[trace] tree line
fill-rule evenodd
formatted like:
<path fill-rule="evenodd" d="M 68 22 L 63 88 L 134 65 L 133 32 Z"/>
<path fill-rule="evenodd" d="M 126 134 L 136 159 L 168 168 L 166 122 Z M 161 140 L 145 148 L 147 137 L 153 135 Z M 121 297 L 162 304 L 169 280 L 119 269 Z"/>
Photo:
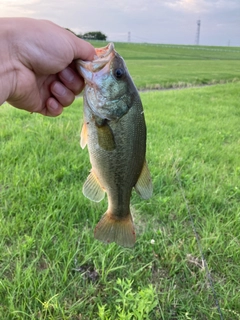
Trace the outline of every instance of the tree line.
<path fill-rule="evenodd" d="M 83 33 L 77 34 L 71 30 L 67 28 L 66 29 L 74 34 L 78 37 L 86 40 L 100 40 L 105 41 L 107 40 L 107 36 L 101 32 L 99 31 L 93 31 L 82 34 Z"/>

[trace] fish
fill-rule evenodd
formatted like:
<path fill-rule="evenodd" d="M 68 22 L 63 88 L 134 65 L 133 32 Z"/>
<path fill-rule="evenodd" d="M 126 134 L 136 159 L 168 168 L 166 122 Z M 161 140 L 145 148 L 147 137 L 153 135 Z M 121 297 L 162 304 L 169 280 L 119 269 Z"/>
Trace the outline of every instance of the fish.
<path fill-rule="evenodd" d="M 133 187 L 143 199 L 148 199 L 152 196 L 153 188 L 150 172 L 146 160 L 146 125 L 142 103 L 137 89 L 130 75 L 124 60 L 116 51 L 112 42 L 102 48 L 96 48 L 96 55 L 93 61 L 76 60 L 76 66 L 79 73 L 85 80 L 85 85 L 83 97 L 84 105 L 83 127 L 81 133 L 80 145 L 83 149 L 87 146 L 92 167 L 90 172 L 83 186 L 83 195 L 92 201 L 99 202 L 104 198 L 106 192 L 108 199 L 108 206 L 107 210 L 100 220 L 95 228 L 94 237 L 105 243 L 114 242 L 123 247 L 133 247 L 136 240 L 135 230 L 132 215 L 130 209 L 130 200 Z"/>

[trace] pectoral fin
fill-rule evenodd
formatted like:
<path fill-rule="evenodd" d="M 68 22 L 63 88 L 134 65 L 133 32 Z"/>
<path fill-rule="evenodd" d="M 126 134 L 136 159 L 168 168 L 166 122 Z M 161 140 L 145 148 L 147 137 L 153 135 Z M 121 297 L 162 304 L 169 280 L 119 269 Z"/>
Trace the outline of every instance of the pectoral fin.
<path fill-rule="evenodd" d="M 87 126 L 85 122 L 84 122 L 81 133 L 80 145 L 83 150 L 87 144 Z"/>
<path fill-rule="evenodd" d="M 96 123 L 98 139 L 98 143 L 101 148 L 107 151 L 111 151 L 115 149 L 116 147 L 114 136 L 111 128 L 107 122 L 106 120 L 103 124 L 99 125 Z"/>
<path fill-rule="evenodd" d="M 135 186 L 135 189 L 138 194 L 144 199 L 147 199 L 151 197 L 153 192 L 153 189 L 152 182 L 149 170 L 147 164 L 145 159 L 141 174 Z"/>
<path fill-rule="evenodd" d="M 96 176 L 92 171 L 87 178 L 83 186 L 83 192 L 84 196 L 95 202 L 100 202 L 104 197 L 105 193 L 100 184 L 97 177 Z"/>

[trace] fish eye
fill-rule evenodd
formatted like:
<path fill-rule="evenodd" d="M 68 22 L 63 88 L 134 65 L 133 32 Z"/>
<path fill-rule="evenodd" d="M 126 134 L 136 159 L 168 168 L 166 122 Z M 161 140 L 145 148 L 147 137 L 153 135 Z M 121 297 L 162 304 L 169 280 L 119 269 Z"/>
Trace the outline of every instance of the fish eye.
<path fill-rule="evenodd" d="M 121 68 L 117 68 L 116 70 L 115 68 L 114 74 L 117 79 L 121 79 L 124 74 L 124 70 Z"/>

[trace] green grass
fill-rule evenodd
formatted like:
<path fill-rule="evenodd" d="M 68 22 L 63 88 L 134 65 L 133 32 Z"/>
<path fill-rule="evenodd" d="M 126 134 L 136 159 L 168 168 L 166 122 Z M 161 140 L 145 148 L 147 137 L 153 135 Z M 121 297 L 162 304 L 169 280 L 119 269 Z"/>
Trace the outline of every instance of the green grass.
<path fill-rule="evenodd" d="M 154 45 L 119 43 L 115 43 L 115 48 L 124 58 L 136 85 L 140 89 L 151 89 L 178 88 L 202 85 L 240 81 L 240 47 L 216 47 L 194 46 Z M 93 46 L 100 47 L 106 45 L 108 42 L 93 42 Z"/>
<path fill-rule="evenodd" d="M 114 244 L 107 246 L 93 239 L 93 230 L 107 206 L 107 199 L 96 205 L 83 196 L 81 190 L 90 168 L 87 150 L 80 150 L 79 139 L 82 117 L 82 98 L 78 99 L 59 118 L 51 119 L 17 110 L 5 104 L 0 107 L 0 235 L 0 319 L 72 319 L 129 320 L 136 319 L 171 320 L 194 319 L 199 320 L 220 319 L 206 271 L 203 267 L 200 254 L 187 208 L 188 205 L 213 281 L 214 289 L 225 319 L 240 319 L 239 263 L 240 259 L 240 205 L 240 167 L 239 154 L 240 132 L 239 126 L 240 48 L 151 45 L 115 43 L 116 49 L 125 59 L 131 74 L 138 88 L 144 89 L 179 88 L 207 84 L 219 84 L 209 87 L 182 90 L 146 92 L 141 94 L 148 128 L 147 156 L 154 183 L 154 195 L 149 201 L 143 201 L 133 192 L 132 206 L 137 232 L 137 243 L 133 250 L 121 248 Z M 98 47 L 105 44 L 93 43 Z"/>
<path fill-rule="evenodd" d="M 59 117 L 54 119 L 26 113 L 6 105 L 0 107 L 0 137 L 1 141 L 0 156 L 0 319 L 105 319 L 162 319 L 166 320 L 197 319 L 219 319 L 212 291 L 207 278 L 183 197 L 184 192 L 213 280 L 214 288 L 225 319 L 240 319 L 239 263 L 240 259 L 240 208 L 240 172 L 239 149 L 240 139 L 239 82 L 202 88 L 193 88 L 182 90 L 141 93 L 148 127 L 147 157 L 154 184 L 154 195 L 149 201 L 143 201 L 134 193 L 132 199 L 132 206 L 137 232 L 137 243 L 133 250 L 121 248 L 114 244 L 105 245 L 93 239 L 93 229 L 107 206 L 107 199 L 96 205 L 83 196 L 81 190 L 90 168 L 87 151 L 80 148 L 79 137 L 82 114 L 82 99 L 78 99 Z M 177 178 L 181 179 L 182 189 Z"/>
<path fill-rule="evenodd" d="M 115 45 L 116 50 L 127 60 L 181 60 L 239 60 L 240 56 L 240 47 L 221 47 L 199 46 L 170 45 L 152 44 L 140 44 L 124 43 L 116 42 Z M 96 41 L 90 41 L 96 47 L 100 47 L 104 46 L 108 44 L 108 42 Z"/>

